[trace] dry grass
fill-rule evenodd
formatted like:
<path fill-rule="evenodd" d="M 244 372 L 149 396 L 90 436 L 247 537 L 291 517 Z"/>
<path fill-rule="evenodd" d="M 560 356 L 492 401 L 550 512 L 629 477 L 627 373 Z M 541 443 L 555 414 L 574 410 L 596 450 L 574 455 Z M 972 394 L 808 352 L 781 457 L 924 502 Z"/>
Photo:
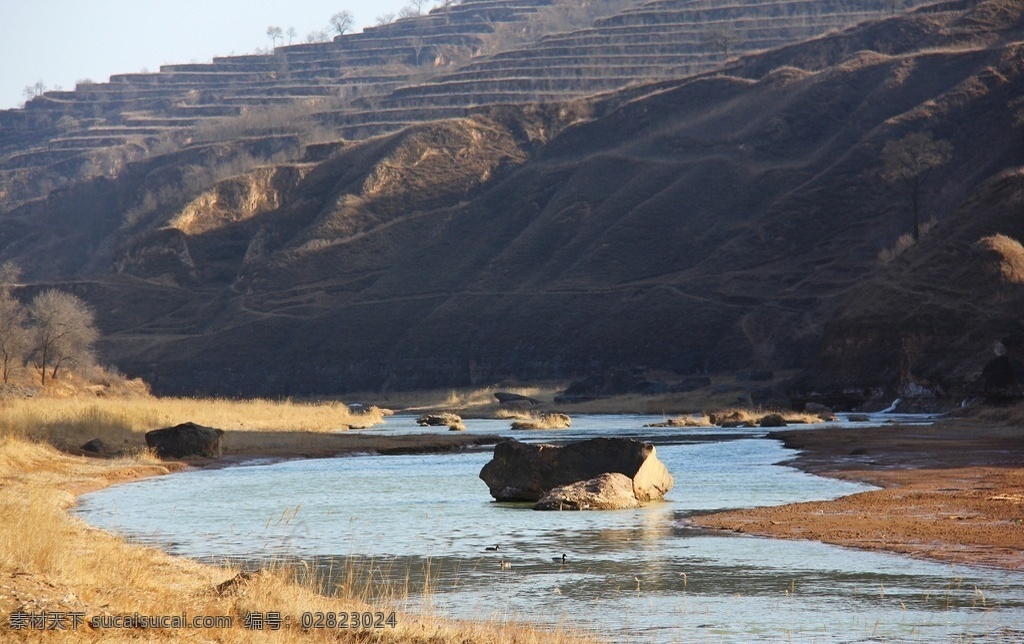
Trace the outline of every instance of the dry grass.
<path fill-rule="evenodd" d="M 706 414 L 709 422 L 714 425 L 720 425 L 724 423 L 736 423 L 748 425 L 757 425 L 768 416 L 780 416 L 788 424 L 808 424 L 821 423 L 822 419 L 818 416 L 813 414 L 791 411 L 778 411 L 756 410 L 745 408 L 732 408 Z"/>
<path fill-rule="evenodd" d="M 535 386 L 494 386 L 490 387 L 389 393 L 382 400 L 379 394 L 368 393 L 353 395 L 351 399 L 358 400 L 377 401 L 379 405 L 408 412 L 437 412 L 441 411 L 457 413 L 464 418 L 513 418 L 513 416 L 498 415 L 511 412 L 502 407 L 494 396 L 495 392 L 505 392 L 517 394 L 538 400 L 543 404 L 550 404 L 554 397 L 565 388 L 567 383 L 558 383 L 542 383 Z"/>
<path fill-rule="evenodd" d="M 366 428 L 380 423 L 388 412 L 377 408 L 369 408 L 366 413 L 355 413 L 340 402 L 302 403 L 290 401 L 193 399 L 138 397 L 134 398 L 44 398 L 0 400 L 0 435 L 23 437 L 47 442 L 63 449 L 76 449 L 93 438 L 99 438 L 113 448 L 130 451 L 145 448 L 144 433 L 149 430 L 190 422 L 226 430 L 225 446 L 229 451 L 254 447 L 263 431 L 269 436 L 284 433 L 324 434 L 351 428 Z M 238 444 L 243 435 L 246 442 Z"/>
<path fill-rule="evenodd" d="M 527 415 L 527 417 L 516 421 L 512 423 L 512 430 L 546 430 L 565 429 L 571 426 L 571 419 L 568 415 L 560 413 L 539 413 Z"/>
<path fill-rule="evenodd" d="M 369 587 L 364 579 L 351 575 L 342 597 L 327 597 L 316 593 L 317 580 L 286 566 L 260 572 L 228 589 L 217 587 L 238 574 L 235 568 L 212 566 L 173 557 L 151 548 L 128 544 L 121 539 L 91 527 L 67 513 L 78 493 L 145 476 L 167 474 L 175 468 L 144 454 L 113 460 L 99 460 L 65 455 L 48 445 L 13 436 L 0 437 L 0 575 L 0 641 L 176 641 L 183 638 L 217 642 L 253 642 L 254 633 L 243 628 L 245 613 L 279 611 L 292 628 L 258 633 L 260 642 L 376 641 L 381 642 L 489 642 L 494 643 L 583 641 L 571 634 L 547 632 L 525 626 L 499 622 L 462 623 L 438 619 L 423 613 L 399 613 L 397 627 L 371 631 L 303 630 L 298 627 L 303 612 L 392 611 L 392 605 L 368 603 L 362 593 Z M 74 632 L 13 630 L 8 615 L 17 611 L 34 613 L 81 612 L 87 621 L 99 615 L 155 615 L 226 616 L 233 618 L 233 627 L 210 630 L 94 630 L 84 625 Z"/>
<path fill-rule="evenodd" d="M 669 418 L 661 422 L 648 425 L 650 427 L 707 427 L 714 426 L 707 414 L 700 414 L 698 415 L 692 415 L 680 416 Z"/>

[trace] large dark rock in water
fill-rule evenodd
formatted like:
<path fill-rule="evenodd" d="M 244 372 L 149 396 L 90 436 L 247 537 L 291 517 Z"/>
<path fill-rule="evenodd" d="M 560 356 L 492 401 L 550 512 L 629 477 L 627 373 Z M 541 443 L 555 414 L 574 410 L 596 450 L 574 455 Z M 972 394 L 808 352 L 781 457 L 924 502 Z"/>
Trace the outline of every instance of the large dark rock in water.
<path fill-rule="evenodd" d="M 145 437 L 147 445 L 155 450 L 158 456 L 162 458 L 174 458 L 197 457 L 220 458 L 222 454 L 222 438 L 224 431 L 219 429 L 201 426 L 191 422 L 172 427 L 154 430 L 146 433 Z"/>
<path fill-rule="evenodd" d="M 488 486 L 493 497 L 500 501 L 538 501 L 554 488 L 583 481 L 588 481 L 606 473 L 620 473 L 631 479 L 635 498 L 641 502 L 659 499 L 674 485 L 673 479 L 657 456 L 654 445 L 630 439 L 610 438 L 596 438 L 566 445 L 562 447 L 546 444 L 528 444 L 513 440 L 503 441 L 496 446 L 493 459 L 482 468 L 480 476 Z"/>

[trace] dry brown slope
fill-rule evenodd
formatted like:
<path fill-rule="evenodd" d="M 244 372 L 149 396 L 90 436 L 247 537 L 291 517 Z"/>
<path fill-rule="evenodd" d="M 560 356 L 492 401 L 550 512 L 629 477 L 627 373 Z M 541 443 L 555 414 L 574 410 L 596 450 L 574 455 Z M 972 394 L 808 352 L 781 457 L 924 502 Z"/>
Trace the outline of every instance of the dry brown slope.
<path fill-rule="evenodd" d="M 508 377 L 546 378 L 602 368 L 640 364 L 684 372 L 752 366 L 779 368 L 806 365 L 815 354 L 823 321 L 836 301 L 876 269 L 878 253 L 908 229 L 901 196 L 876 176 L 884 142 L 923 129 L 951 142 L 956 158 L 934 176 L 942 191 L 929 197 L 931 212 L 943 218 L 990 176 L 1022 160 L 1006 106 L 1021 94 L 1020 47 L 1011 43 L 1019 32 L 1020 6 L 1002 33 L 976 27 L 975 15 L 992 9 L 990 3 L 951 5 L 947 12 L 915 15 L 864 28 L 886 54 L 859 52 L 812 71 L 782 67 L 758 76 L 756 58 L 735 69 L 742 76 L 708 75 L 568 110 L 490 109 L 471 119 L 424 127 L 345 149 L 310 172 L 276 210 L 187 239 L 189 247 L 225 250 L 224 240 L 233 239 L 235 251 L 217 259 L 239 273 L 200 339 L 130 355 L 119 349 L 116 332 L 107 347 L 134 372 L 158 376 L 171 391 L 193 386 L 233 391 L 306 391 L 347 387 L 432 386 Z M 853 32 L 836 35 L 834 56 L 857 41 Z M 258 262 L 244 261 L 256 238 L 263 253 Z M 403 191 L 374 194 L 375 185 L 404 187 Z"/>

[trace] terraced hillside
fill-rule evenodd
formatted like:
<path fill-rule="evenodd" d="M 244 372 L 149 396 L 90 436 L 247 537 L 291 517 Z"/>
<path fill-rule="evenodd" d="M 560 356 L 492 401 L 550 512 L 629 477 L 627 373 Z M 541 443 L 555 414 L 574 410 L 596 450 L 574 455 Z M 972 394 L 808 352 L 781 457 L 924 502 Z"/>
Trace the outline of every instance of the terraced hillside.
<path fill-rule="evenodd" d="M 885 143 L 926 131 L 952 148 L 952 160 L 933 171 L 923 203 L 942 228 L 971 211 L 958 208 L 971 198 L 987 203 L 985 183 L 1024 164 L 1016 114 L 1024 103 L 1024 6 L 1008 0 L 959 0 L 746 56 L 709 72 L 562 102 L 463 106 L 457 116 L 358 141 L 309 141 L 302 132 L 279 130 L 202 140 L 141 158 L 107 177 L 69 186 L 3 213 L 0 258 L 18 260 L 31 278 L 22 295 L 51 283 L 73 289 L 97 307 L 105 334 L 104 357 L 167 393 L 293 394 L 488 383 L 507 378 L 533 380 L 639 367 L 680 375 L 755 368 L 776 371 L 809 367 L 835 356 L 822 346 L 845 346 L 836 320 L 851 295 L 878 275 L 880 255 L 908 231 L 905 194 L 879 177 Z M 989 318 L 970 330 L 962 352 L 987 351 L 994 322 Z M 949 387 L 966 387 L 968 370 L 957 368 L 944 375 Z M 889 386 L 884 368 L 867 389 Z M 999 234 L 1001 214 L 985 233 Z"/>
<path fill-rule="evenodd" d="M 85 83 L 72 91 L 52 91 L 30 101 L 24 110 L 0 111 L 0 205 L 37 197 L 79 178 L 116 175 L 125 163 L 197 142 L 278 132 L 269 124 L 305 134 L 305 140 L 358 139 L 395 131 L 414 123 L 465 115 L 466 109 L 485 105 L 564 101 L 645 82 L 677 78 L 719 67 L 732 57 L 800 41 L 927 2 L 923 0 L 729 0 L 723 3 L 700 0 L 601 0 L 588 4 L 584 12 L 565 0 L 468 0 L 428 14 L 336 38 L 333 42 L 279 47 L 273 54 L 217 58 L 210 64 L 166 65 L 157 73 L 119 74 L 106 83 Z M 558 26 L 571 30 L 532 40 L 521 31 L 544 33 L 543 22 L 559 17 Z"/>

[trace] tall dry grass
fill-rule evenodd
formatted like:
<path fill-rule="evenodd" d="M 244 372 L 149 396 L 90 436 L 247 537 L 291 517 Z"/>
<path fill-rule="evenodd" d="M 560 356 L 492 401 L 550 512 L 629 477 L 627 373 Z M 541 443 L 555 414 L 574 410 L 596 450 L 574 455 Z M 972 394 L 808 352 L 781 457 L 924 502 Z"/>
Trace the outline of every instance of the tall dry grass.
<path fill-rule="evenodd" d="M 364 413 L 354 412 L 341 402 L 304 403 L 291 401 L 202 399 L 137 397 L 133 398 L 41 398 L 0 400 L 0 436 L 15 436 L 48 442 L 62 449 L 74 449 L 94 438 L 99 438 L 113 448 L 130 450 L 145 448 L 144 433 L 150 430 L 190 422 L 234 432 L 244 431 L 250 438 L 262 432 L 320 434 L 341 430 L 371 427 L 382 422 L 388 412 L 372 406 Z"/>

